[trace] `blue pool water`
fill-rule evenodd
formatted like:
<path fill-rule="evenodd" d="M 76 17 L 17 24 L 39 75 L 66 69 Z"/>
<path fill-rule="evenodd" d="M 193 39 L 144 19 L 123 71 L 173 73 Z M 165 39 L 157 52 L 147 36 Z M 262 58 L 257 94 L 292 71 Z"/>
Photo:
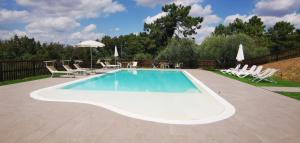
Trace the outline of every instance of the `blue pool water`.
<path fill-rule="evenodd" d="M 104 75 L 85 80 L 62 87 L 64 89 L 88 90 L 98 91 L 102 91 L 139 92 L 166 92 L 170 93 L 170 92 L 174 93 L 193 92 L 200 92 L 198 88 L 180 71 L 173 71 L 151 70 L 122 70 L 112 73 L 108 73 Z"/>

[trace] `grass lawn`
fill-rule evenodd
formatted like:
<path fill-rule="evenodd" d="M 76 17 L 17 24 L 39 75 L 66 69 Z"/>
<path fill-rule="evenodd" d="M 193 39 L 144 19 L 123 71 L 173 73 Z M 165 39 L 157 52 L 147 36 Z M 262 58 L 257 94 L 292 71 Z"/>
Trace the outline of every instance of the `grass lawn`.
<path fill-rule="evenodd" d="M 300 100 L 300 92 L 277 92 L 277 93 L 290 97 L 295 99 Z"/>
<path fill-rule="evenodd" d="M 276 79 L 274 80 L 278 83 L 274 83 L 263 81 L 262 81 L 258 83 L 250 81 L 253 79 L 249 77 L 243 78 L 238 78 L 238 77 L 233 75 L 225 74 L 219 71 L 212 71 L 214 72 L 221 75 L 225 76 L 232 79 L 238 80 L 242 82 L 250 84 L 256 86 L 269 86 L 286 87 L 300 87 L 300 82 L 296 82 L 284 80 Z"/>
<path fill-rule="evenodd" d="M 19 83 L 29 81 L 41 79 L 50 77 L 50 75 L 38 75 L 40 76 L 35 76 L 29 77 L 22 79 L 14 80 L 4 81 L 0 82 L 0 86 L 11 84 Z"/>

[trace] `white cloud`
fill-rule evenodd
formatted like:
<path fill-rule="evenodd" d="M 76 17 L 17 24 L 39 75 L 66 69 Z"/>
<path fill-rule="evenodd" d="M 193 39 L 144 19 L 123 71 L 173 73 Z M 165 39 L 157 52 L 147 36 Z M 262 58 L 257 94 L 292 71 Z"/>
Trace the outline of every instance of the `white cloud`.
<path fill-rule="evenodd" d="M 15 35 L 23 36 L 28 35 L 27 33 L 18 29 L 12 30 L 13 31 L 5 30 L 1 30 L 0 28 L 0 39 L 8 39 L 14 36 Z"/>
<path fill-rule="evenodd" d="M 298 0 L 259 0 L 255 5 L 255 9 L 253 10 L 255 14 L 261 15 L 276 16 L 281 16 L 294 12 L 298 9 L 299 9 L 300 3 L 300 1 Z"/>
<path fill-rule="evenodd" d="M 77 27 L 80 26 L 80 23 L 76 22 L 75 20 L 68 17 L 58 17 L 56 18 L 43 18 L 37 21 L 34 21 L 28 24 L 25 28 L 25 29 L 31 33 L 43 33 L 47 34 L 49 32 L 64 32 L 72 30 Z"/>
<path fill-rule="evenodd" d="M 212 13 L 211 5 L 207 5 L 203 8 L 201 5 L 197 4 L 193 4 L 192 6 L 189 14 L 192 16 L 204 16 L 208 15 Z"/>
<path fill-rule="evenodd" d="M 174 3 L 178 5 L 180 5 L 180 4 L 185 6 L 189 6 L 203 1 L 204 0 L 135 0 L 137 5 L 149 7 L 153 7 L 152 8 L 156 6 L 157 5 L 161 4 L 163 5 L 169 3 Z"/>
<path fill-rule="evenodd" d="M 170 0 L 135 0 L 138 6 L 139 5 L 149 7 L 154 7 L 159 4 L 164 4 L 170 2 Z"/>
<path fill-rule="evenodd" d="M 79 31 L 81 32 L 76 32 L 72 33 L 69 35 L 68 36 L 66 39 L 67 42 L 68 40 L 68 43 L 76 44 L 77 43 L 80 41 L 86 40 L 90 40 L 103 39 L 101 38 L 105 36 L 105 34 L 104 33 L 98 32 L 89 32 Z"/>
<path fill-rule="evenodd" d="M 232 22 L 237 18 L 241 19 L 243 21 L 247 21 L 253 16 L 255 15 L 244 15 L 236 14 L 234 15 L 230 15 L 225 18 L 224 23 L 226 25 L 227 25 Z"/>
<path fill-rule="evenodd" d="M 157 13 L 159 14 L 153 16 L 149 16 L 143 21 L 148 24 L 152 23 L 158 19 L 167 15 L 167 13 L 165 12 L 160 12 L 162 13 Z"/>
<path fill-rule="evenodd" d="M 103 33 L 93 32 L 97 29 L 95 24 L 91 24 L 85 27 L 80 30 L 80 21 L 84 19 L 96 18 L 102 16 L 107 16 L 114 13 L 124 11 L 125 7 L 121 4 L 114 0 L 47 0 L 16 0 L 16 4 L 17 4 L 27 10 L 20 11 L 0 9 L 0 27 L 6 27 L 6 25 L 2 26 L 4 22 L 18 23 L 21 22 L 25 23 L 24 31 L 16 30 L 6 30 L 2 29 L 0 33 L 5 33 L 10 36 L 10 35 L 19 34 L 23 35 L 25 34 L 30 37 L 33 37 L 44 42 L 60 42 L 64 43 L 77 42 L 74 40 L 90 38 L 93 39 L 100 38 Z M 5 36 L 1 35 L 0 39 L 1 38 L 8 38 Z"/>
<path fill-rule="evenodd" d="M 94 31 L 96 29 L 96 25 L 95 24 L 91 24 L 87 26 L 82 30 L 87 33 L 88 32 Z"/>
<path fill-rule="evenodd" d="M 4 9 L 0 10 L 0 22 L 4 23 L 15 22 L 17 20 L 24 20 L 29 14 L 29 12 L 24 10 L 20 11 L 10 10 L 9 10 Z"/>
<path fill-rule="evenodd" d="M 300 27 L 300 14 L 296 13 L 292 13 L 282 16 L 259 16 L 266 26 L 266 27 L 270 27 L 274 25 L 276 22 L 283 21 L 289 22 L 295 25 L 295 27 L 299 29 Z M 224 24 L 227 25 L 231 22 L 232 22 L 237 18 L 238 18 L 244 21 L 248 21 L 250 18 L 254 16 L 255 15 L 244 15 L 234 14 L 236 15 L 231 15 L 226 17 L 224 21 Z"/>
<path fill-rule="evenodd" d="M 260 17 L 264 23 L 267 27 L 273 26 L 276 22 L 282 21 L 286 21 L 291 23 L 294 24 L 295 28 L 300 29 L 300 14 L 298 13 L 290 13 L 292 14 L 288 14 L 283 16 L 278 17 L 274 16 L 260 16 Z"/>
<path fill-rule="evenodd" d="M 202 0 L 174 0 L 174 3 L 178 5 L 190 6 L 194 4 L 196 4 L 200 2 L 202 2 Z"/>
<path fill-rule="evenodd" d="M 208 16 L 204 16 L 204 19 L 202 23 L 202 26 L 211 26 L 219 24 L 222 20 L 221 18 L 216 15 L 206 15 Z"/>
<path fill-rule="evenodd" d="M 36 16 L 48 16 L 52 17 L 61 16 L 76 18 L 76 19 L 81 18 L 94 18 L 103 15 L 105 15 L 122 11 L 126 10 L 125 9 L 125 7 L 117 2 L 110 0 L 66 0 L 16 0 L 17 4 L 22 5 L 20 6 L 30 7 L 32 11 L 32 14 Z"/>
<path fill-rule="evenodd" d="M 211 26 L 205 26 L 207 27 L 203 27 L 197 30 L 197 35 L 194 36 L 195 40 L 196 43 L 200 44 L 206 37 L 210 36 L 213 31 L 214 33 L 215 27 Z"/>

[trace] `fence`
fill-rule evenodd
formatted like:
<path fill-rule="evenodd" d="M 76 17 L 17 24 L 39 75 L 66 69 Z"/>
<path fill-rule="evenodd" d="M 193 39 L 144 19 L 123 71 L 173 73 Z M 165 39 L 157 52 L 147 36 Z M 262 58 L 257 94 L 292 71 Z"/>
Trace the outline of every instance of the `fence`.
<path fill-rule="evenodd" d="M 32 76 L 39 75 L 47 74 L 48 72 L 43 62 L 41 61 L 17 61 L 13 60 L 15 61 L 0 61 L 0 81 L 19 79 L 20 79 Z"/>
<path fill-rule="evenodd" d="M 287 59 L 298 57 L 300 57 L 300 48 L 293 48 L 295 49 L 290 49 L 282 51 L 279 51 L 279 52 L 268 55 L 255 58 L 254 58 L 247 60 L 247 58 L 244 62 L 250 65 L 259 65 L 268 63 L 282 60 Z"/>
<path fill-rule="evenodd" d="M 32 76 L 39 75 L 49 74 L 49 71 L 46 69 L 45 64 L 42 60 L 29 61 L 23 60 L 3 60 L 5 61 L 0 61 L 0 81 L 2 81 L 20 79 Z M 246 60 L 243 63 L 251 65 L 255 65 L 254 64 L 258 65 L 267 63 L 295 57 L 300 57 L 300 48 L 295 48 L 297 49 L 291 49 L 273 54 Z M 203 68 L 222 68 L 231 67 L 235 65 L 237 61 L 231 61 L 224 64 L 219 63 L 215 60 L 200 60 L 198 63 L 198 67 Z M 142 67 L 150 68 L 154 66 L 152 65 L 153 61 L 149 60 L 138 60 L 138 67 Z M 80 64 L 84 67 L 90 67 L 90 62 L 91 61 L 87 60 Z M 126 67 L 127 65 L 131 60 L 121 60 L 122 64 L 122 67 Z M 55 65 L 59 70 L 63 70 L 62 65 L 61 67 L 61 62 L 57 61 Z M 98 64 L 96 64 L 96 60 L 95 59 L 93 62 L 93 67 L 98 68 L 102 67 Z"/>
<path fill-rule="evenodd" d="M 292 49 L 284 50 L 276 52 L 277 53 L 271 53 L 273 54 L 258 57 L 249 59 L 245 59 L 242 63 L 244 64 L 253 65 L 260 65 L 272 62 L 280 61 L 281 60 L 293 58 L 300 57 L 300 48 L 294 48 Z M 211 67 L 220 68 L 227 68 L 235 66 L 237 63 L 237 61 L 236 60 L 233 60 L 229 61 L 224 62 L 226 63 L 215 62 L 215 64 Z"/>

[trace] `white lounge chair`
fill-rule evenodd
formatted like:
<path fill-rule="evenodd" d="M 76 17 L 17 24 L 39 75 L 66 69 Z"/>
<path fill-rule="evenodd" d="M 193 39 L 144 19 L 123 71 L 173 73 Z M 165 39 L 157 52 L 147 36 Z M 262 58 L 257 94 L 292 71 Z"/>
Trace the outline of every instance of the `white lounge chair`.
<path fill-rule="evenodd" d="M 73 77 L 74 78 L 75 78 L 75 74 L 73 72 L 65 71 L 61 71 L 57 70 L 54 66 L 55 62 L 55 60 L 51 60 L 53 61 L 44 61 L 45 65 L 46 63 L 46 68 L 49 70 L 52 75 L 51 74 L 51 78 L 55 76 L 56 75 L 69 75 Z"/>
<path fill-rule="evenodd" d="M 138 62 L 134 61 L 130 63 L 128 63 L 127 68 L 137 68 L 137 66 Z"/>
<path fill-rule="evenodd" d="M 234 68 L 225 69 L 219 70 L 223 73 L 228 73 L 233 70 L 236 71 L 240 68 L 241 64 L 239 64 Z"/>
<path fill-rule="evenodd" d="M 64 69 L 70 72 L 81 74 L 88 74 L 87 70 L 79 69 L 74 69 L 69 66 L 69 64 L 70 60 L 63 60 L 62 63 L 62 67 L 63 65 Z"/>
<path fill-rule="evenodd" d="M 262 76 L 268 74 L 271 70 L 271 68 L 268 68 L 260 72 L 255 75 L 252 76 L 255 78 L 259 76 Z"/>
<path fill-rule="evenodd" d="M 182 68 L 183 67 L 183 63 L 176 63 L 174 67 L 175 69 Z"/>
<path fill-rule="evenodd" d="M 117 65 L 109 65 L 102 63 L 104 62 L 98 62 L 100 63 L 102 67 L 107 69 L 108 68 L 117 68 L 121 66 Z"/>
<path fill-rule="evenodd" d="M 108 66 L 114 68 L 121 68 L 121 64 L 118 63 L 117 65 L 113 65 L 108 62 L 105 62 L 106 66 Z"/>
<path fill-rule="evenodd" d="M 248 66 L 247 64 L 245 65 L 244 65 L 242 69 L 234 70 L 232 70 L 227 73 L 232 74 L 233 74 L 233 75 L 237 73 L 238 72 L 245 72 L 247 70 Z"/>
<path fill-rule="evenodd" d="M 253 73 L 255 70 L 257 66 L 256 65 L 252 65 L 250 69 L 245 71 L 239 71 L 234 74 L 240 78 L 244 78 L 249 75 Z"/>
<path fill-rule="evenodd" d="M 83 68 L 77 63 L 75 63 L 73 64 L 76 69 L 80 70 L 84 70 L 89 71 L 91 69 L 89 68 Z"/>
<path fill-rule="evenodd" d="M 260 74 L 255 77 L 252 81 L 257 83 L 261 81 L 264 81 L 275 82 L 271 77 L 279 70 L 275 69 L 269 69 L 271 70 L 267 70 L 269 71 L 264 73 L 265 74 Z"/>
<path fill-rule="evenodd" d="M 250 73 L 250 76 L 255 77 L 257 75 L 262 71 L 263 67 L 264 66 L 258 66 L 255 70 L 254 72 Z"/>
<path fill-rule="evenodd" d="M 52 78 L 56 75 L 62 75 L 60 74 L 68 75 L 73 76 L 71 77 L 75 78 L 75 76 L 74 72 L 66 71 L 59 71 L 53 66 L 46 66 L 46 67 L 50 72 L 52 74 L 51 77 Z"/>

